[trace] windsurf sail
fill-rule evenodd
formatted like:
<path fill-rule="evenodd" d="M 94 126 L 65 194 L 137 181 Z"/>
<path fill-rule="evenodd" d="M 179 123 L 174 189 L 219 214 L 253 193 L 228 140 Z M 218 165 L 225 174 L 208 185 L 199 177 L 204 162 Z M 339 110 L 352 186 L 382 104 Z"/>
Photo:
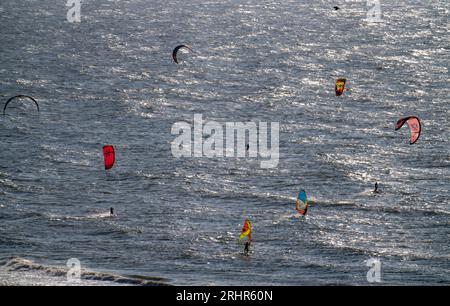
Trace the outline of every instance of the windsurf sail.
<path fill-rule="evenodd" d="M 38 113 L 39 111 L 39 106 L 37 102 L 33 97 L 25 95 L 17 95 L 8 99 L 4 106 L 3 113 L 4 116 L 6 111 L 7 106 L 11 101 L 15 99 L 26 98 L 32 100 L 36 105 Z"/>
<path fill-rule="evenodd" d="M 241 235 L 239 236 L 239 240 L 241 240 L 245 237 L 248 236 L 248 240 L 251 241 L 251 222 L 247 219 L 246 219 L 242 228 Z"/>
<path fill-rule="evenodd" d="M 306 215 L 308 207 L 307 196 L 305 191 L 304 190 L 300 190 L 297 198 L 296 205 L 296 210 L 302 215 Z"/>
<path fill-rule="evenodd" d="M 411 145 L 415 143 L 418 140 L 421 133 L 421 124 L 419 118 L 418 118 L 414 116 L 410 116 L 408 117 L 399 119 L 396 124 L 395 129 L 396 130 L 400 129 L 406 122 L 410 130 L 410 143 Z"/>
<path fill-rule="evenodd" d="M 104 145 L 103 148 L 104 162 L 105 170 L 111 169 L 113 167 L 115 160 L 115 156 L 114 147 L 111 145 Z"/>
<path fill-rule="evenodd" d="M 337 80 L 336 81 L 335 86 L 335 90 L 336 96 L 341 96 L 343 93 L 345 88 L 346 80 L 345 78 L 341 78 Z"/>

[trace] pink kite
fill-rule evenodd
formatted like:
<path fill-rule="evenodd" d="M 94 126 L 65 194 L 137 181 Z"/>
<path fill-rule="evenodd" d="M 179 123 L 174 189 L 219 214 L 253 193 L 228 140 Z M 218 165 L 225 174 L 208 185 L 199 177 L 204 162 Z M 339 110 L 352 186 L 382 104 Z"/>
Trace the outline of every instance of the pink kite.
<path fill-rule="evenodd" d="M 418 118 L 414 116 L 408 116 L 410 117 L 403 118 L 398 120 L 396 124 L 395 130 L 397 130 L 401 128 L 405 123 L 406 122 L 410 130 L 410 144 L 414 144 L 418 139 L 420 135 L 421 131 L 421 124 L 419 118 Z"/>

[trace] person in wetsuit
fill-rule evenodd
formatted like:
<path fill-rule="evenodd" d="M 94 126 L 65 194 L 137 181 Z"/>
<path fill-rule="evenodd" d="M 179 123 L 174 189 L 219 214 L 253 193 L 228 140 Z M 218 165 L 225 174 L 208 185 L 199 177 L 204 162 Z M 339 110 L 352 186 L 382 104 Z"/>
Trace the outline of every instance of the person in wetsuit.
<path fill-rule="evenodd" d="M 373 192 L 376 193 L 380 192 L 378 190 L 378 184 L 376 181 L 375 186 L 375 188 Z"/>

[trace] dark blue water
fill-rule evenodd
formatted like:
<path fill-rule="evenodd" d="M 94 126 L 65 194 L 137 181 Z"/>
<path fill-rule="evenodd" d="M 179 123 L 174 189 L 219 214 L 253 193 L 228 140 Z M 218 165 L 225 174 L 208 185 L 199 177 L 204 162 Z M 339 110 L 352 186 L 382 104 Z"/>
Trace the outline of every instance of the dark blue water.
<path fill-rule="evenodd" d="M 176 285 L 241 285 L 243 278 L 248 285 L 368 284 L 366 261 L 372 258 L 381 260 L 381 284 L 450 285 L 450 123 L 450 47 L 449 4 L 445 1 L 381 1 L 382 23 L 367 23 L 367 1 L 342 2 L 340 11 L 333 11 L 334 1 L 242 1 L 168 1 L 164 0 L 82 1 L 80 23 L 67 22 L 65 0 L 21 1 L 3 0 L 0 5 L 0 99 L 4 101 L 17 94 L 29 94 L 39 101 L 40 113 L 30 101 L 13 101 L 0 121 L 0 242 L 0 284 L 63 284 L 67 259 L 78 258 L 84 270 L 142 280 L 153 279 Z M 191 123 L 195 114 L 202 114 L 204 121 L 231 122 L 263 121 L 280 123 L 280 160 L 276 168 L 261 169 L 261 158 L 173 158 L 171 150 L 171 125 L 182 120 Z M 406 127 L 394 132 L 395 121 L 408 114 L 420 117 L 424 131 L 415 145 L 409 145 L 409 133 Z M 245 217 L 253 221 L 252 256 L 244 257 L 237 239 Z M 306 190 L 311 201 L 306 219 L 295 218 L 295 197 L 300 187 Z M 105 144 L 115 145 L 116 165 L 105 173 L 101 148 Z M 342 97 L 334 96 L 334 81 L 345 76 L 353 92 Z M 181 65 L 174 64 L 171 57 L 173 47 L 187 43 L 195 52 L 180 52 Z M 97 277 L 92 283 L 110 285 L 109 277 Z M 382 193 L 372 194 L 374 182 L 378 180 Z M 115 207 L 116 217 L 108 216 L 109 207 Z"/>

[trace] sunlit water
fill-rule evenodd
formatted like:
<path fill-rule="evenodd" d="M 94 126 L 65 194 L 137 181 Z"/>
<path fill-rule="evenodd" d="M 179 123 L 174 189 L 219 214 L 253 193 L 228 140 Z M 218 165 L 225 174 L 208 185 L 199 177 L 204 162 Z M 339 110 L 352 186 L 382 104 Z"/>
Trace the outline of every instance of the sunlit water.
<path fill-rule="evenodd" d="M 367 259 L 380 259 L 382 284 L 450 285 L 450 148 L 449 3 L 445 1 L 381 1 L 382 23 L 367 23 L 367 1 L 343 1 L 336 12 L 333 1 L 320 0 L 252 1 L 172 1 L 160 0 L 82 1 L 80 23 L 67 22 L 65 1 L 50 0 L 30 1 L 3 0 L 0 4 L 0 97 L 3 102 L 15 94 L 28 94 L 39 100 L 40 114 L 28 100 L 12 102 L 0 120 L 0 267 L 0 284 L 64 284 L 67 259 L 79 258 L 83 269 L 100 273 L 97 278 L 82 280 L 87 285 L 118 284 L 116 274 L 140 280 L 155 280 L 177 285 L 243 285 L 262 285 L 367 284 Z M 280 122 L 280 158 L 277 168 L 261 169 L 261 158 L 173 158 L 171 151 L 171 126 L 178 121 L 192 122 L 194 114 L 202 114 L 205 122 Z M 416 144 L 410 146 L 407 127 L 394 131 L 395 121 L 410 114 L 420 117 L 424 131 Z M 237 240 L 245 217 L 253 222 L 252 255 L 246 258 Z M 295 197 L 300 187 L 306 190 L 311 200 L 307 218 L 295 217 Z M 116 167 L 106 173 L 103 167 L 101 149 L 105 143 L 116 146 Z M 345 76 L 353 91 L 340 98 L 334 96 L 334 80 Z M 187 43 L 195 53 L 180 52 L 181 65 L 174 64 L 171 57 L 173 47 Z M 370 192 L 377 180 L 382 193 Z M 109 207 L 115 207 L 116 217 L 108 216 Z"/>

